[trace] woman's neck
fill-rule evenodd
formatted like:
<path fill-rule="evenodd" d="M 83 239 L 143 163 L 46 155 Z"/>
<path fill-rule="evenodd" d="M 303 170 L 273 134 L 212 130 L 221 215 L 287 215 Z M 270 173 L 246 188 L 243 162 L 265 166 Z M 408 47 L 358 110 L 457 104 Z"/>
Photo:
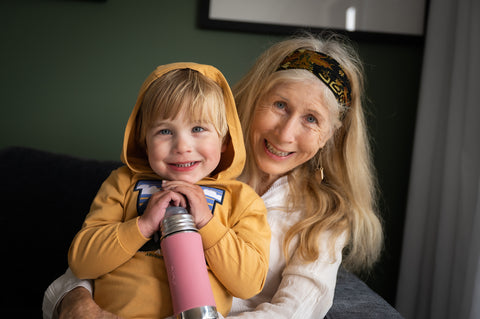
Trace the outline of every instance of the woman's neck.
<path fill-rule="evenodd" d="M 266 174 L 262 174 L 262 175 L 258 181 L 257 187 L 256 188 L 259 195 L 261 196 L 265 194 L 279 177 L 280 176 L 274 176 Z"/>
<path fill-rule="evenodd" d="M 260 196 L 264 195 L 268 190 L 280 176 L 276 175 L 267 174 L 258 170 L 259 169 L 255 169 L 251 171 L 245 170 L 239 178 L 239 180 L 251 186 L 257 193 Z"/>

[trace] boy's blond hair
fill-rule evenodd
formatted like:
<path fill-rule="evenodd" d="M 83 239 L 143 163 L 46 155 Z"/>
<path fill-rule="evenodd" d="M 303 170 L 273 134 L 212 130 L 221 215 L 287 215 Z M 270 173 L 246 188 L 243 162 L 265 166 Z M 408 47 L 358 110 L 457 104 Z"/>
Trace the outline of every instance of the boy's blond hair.
<path fill-rule="evenodd" d="M 153 82 L 147 90 L 144 97 L 143 102 L 137 115 L 137 142 L 146 150 L 146 136 L 148 131 L 155 123 L 159 119 L 176 119 L 181 113 L 194 122 L 203 123 L 209 123 L 213 124 L 218 134 L 222 138 L 226 136 L 228 129 L 226 117 L 225 103 L 223 93 L 221 88 L 216 82 L 197 71 L 192 69 L 185 68 L 171 71 L 163 75 Z"/>

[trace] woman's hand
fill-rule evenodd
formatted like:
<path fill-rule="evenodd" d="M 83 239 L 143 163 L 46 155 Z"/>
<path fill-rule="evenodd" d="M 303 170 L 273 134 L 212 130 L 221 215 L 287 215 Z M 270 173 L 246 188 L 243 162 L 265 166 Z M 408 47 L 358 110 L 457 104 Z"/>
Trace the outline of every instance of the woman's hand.
<path fill-rule="evenodd" d="M 197 185 L 182 181 L 163 181 L 162 188 L 166 190 L 170 190 L 182 194 L 187 198 L 189 211 L 192 216 L 197 227 L 199 229 L 206 225 L 212 218 L 212 214 L 209 208 L 202 188 L 198 185 Z"/>
<path fill-rule="evenodd" d="M 103 310 L 96 304 L 88 290 L 82 287 L 77 287 L 65 295 L 58 308 L 59 315 L 59 319 L 121 319 L 121 318 L 111 313 L 107 312 Z"/>

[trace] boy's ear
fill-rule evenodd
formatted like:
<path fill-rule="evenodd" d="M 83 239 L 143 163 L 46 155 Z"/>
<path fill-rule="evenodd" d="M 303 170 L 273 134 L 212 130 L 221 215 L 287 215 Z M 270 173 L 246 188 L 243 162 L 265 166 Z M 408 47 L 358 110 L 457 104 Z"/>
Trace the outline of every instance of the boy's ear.
<path fill-rule="evenodd" d="M 221 152 L 224 153 L 227 149 L 227 147 L 230 141 L 230 136 L 228 133 L 223 139 L 222 143 Z"/>

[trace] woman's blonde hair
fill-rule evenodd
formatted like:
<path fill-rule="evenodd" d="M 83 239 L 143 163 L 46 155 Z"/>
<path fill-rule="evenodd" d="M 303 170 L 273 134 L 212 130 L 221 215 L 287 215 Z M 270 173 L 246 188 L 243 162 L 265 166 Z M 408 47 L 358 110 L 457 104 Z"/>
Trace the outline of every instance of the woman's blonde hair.
<path fill-rule="evenodd" d="M 213 124 L 220 137 L 225 137 L 228 130 L 225 103 L 222 89 L 215 81 L 197 71 L 192 69 L 185 68 L 183 69 L 177 69 L 166 73 L 151 83 L 145 94 L 144 98 L 137 117 L 137 135 L 138 141 L 143 148 L 146 149 L 146 136 L 147 132 L 158 119 L 175 119 L 179 114 L 183 114 L 188 118 L 195 122 Z"/>
<path fill-rule="evenodd" d="M 310 160 L 296 168 L 288 174 L 290 194 L 288 199 L 291 211 L 303 211 L 305 217 L 289 229 L 285 237 L 284 252 L 288 260 L 289 255 L 288 248 L 291 241 L 298 235 L 298 248 L 305 262 L 313 261 L 319 257 L 319 234 L 328 230 L 332 235 L 329 245 L 332 256 L 336 239 L 346 233 L 346 244 L 343 250 L 343 265 L 353 271 L 360 271 L 369 269 L 379 257 L 383 241 L 383 235 L 381 223 L 377 213 L 377 188 L 362 102 L 364 88 L 363 67 L 357 54 L 345 38 L 335 34 L 324 34 L 319 37 L 306 33 L 275 44 L 260 56 L 253 67 L 236 85 L 233 89 L 246 142 L 247 154 L 247 162 L 241 178 L 258 191 L 261 182 L 257 177 L 261 175 L 256 166 L 250 140 L 250 128 L 258 101 L 278 80 L 279 74 L 283 73 L 281 81 L 286 82 L 285 75 L 291 72 L 293 81 L 298 81 L 298 76 L 304 76 L 306 80 L 311 80 L 311 72 L 305 71 L 291 70 L 276 72 L 277 68 L 285 57 L 297 49 L 307 49 L 324 53 L 335 59 L 342 67 L 350 80 L 352 103 L 348 109 L 338 103 L 326 88 L 324 100 L 329 104 L 333 103 L 338 120 L 334 126 L 334 134 L 323 148 Z M 319 162 L 323 166 L 325 178 L 322 182 L 321 172 L 316 170 Z"/>

